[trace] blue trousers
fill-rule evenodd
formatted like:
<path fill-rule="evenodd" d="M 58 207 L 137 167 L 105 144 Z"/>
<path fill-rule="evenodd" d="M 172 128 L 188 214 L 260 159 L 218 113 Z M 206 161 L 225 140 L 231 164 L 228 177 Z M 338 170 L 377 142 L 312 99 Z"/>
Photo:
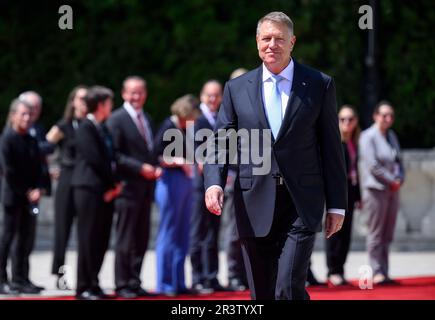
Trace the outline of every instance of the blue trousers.
<path fill-rule="evenodd" d="M 188 252 L 189 244 L 189 225 L 192 206 L 192 179 L 186 176 L 181 169 L 165 169 L 163 175 L 157 182 L 155 194 L 155 199 L 160 211 L 160 221 L 156 244 L 157 274 L 157 284 L 156 291 L 160 293 L 177 292 L 182 291 L 186 289 L 185 283 L 184 266 L 185 259 Z"/>

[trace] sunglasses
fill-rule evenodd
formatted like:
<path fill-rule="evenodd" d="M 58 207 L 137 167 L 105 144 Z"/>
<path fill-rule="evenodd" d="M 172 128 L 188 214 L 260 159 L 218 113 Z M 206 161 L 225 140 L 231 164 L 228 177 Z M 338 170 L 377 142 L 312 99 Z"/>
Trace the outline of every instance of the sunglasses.
<path fill-rule="evenodd" d="M 377 113 L 384 119 L 388 118 L 386 117 L 392 117 L 390 118 L 394 119 L 394 114 L 392 113 Z"/>
<path fill-rule="evenodd" d="M 355 119 L 355 117 L 341 117 L 340 116 L 339 121 L 343 123 L 346 122 L 353 122 Z"/>

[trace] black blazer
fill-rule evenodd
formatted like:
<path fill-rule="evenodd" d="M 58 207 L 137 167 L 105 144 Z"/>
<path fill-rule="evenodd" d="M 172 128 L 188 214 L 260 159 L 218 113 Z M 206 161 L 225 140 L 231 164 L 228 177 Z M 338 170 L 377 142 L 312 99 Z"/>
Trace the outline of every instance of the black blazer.
<path fill-rule="evenodd" d="M 40 153 L 37 140 L 28 134 L 24 135 L 20 135 L 10 127 L 7 127 L 2 135 L 0 150 L 3 174 L 2 179 L 2 191 L 1 198 L 3 204 L 9 206 L 22 203 L 27 203 L 27 198 L 26 193 L 31 189 L 42 187 L 42 168 L 40 158 Z"/>
<path fill-rule="evenodd" d="M 147 143 L 140 133 L 136 125 L 124 107 L 119 107 L 107 121 L 107 126 L 112 135 L 116 152 L 116 156 L 118 167 L 118 171 L 119 177 L 123 182 L 124 187 L 121 196 L 136 197 L 137 194 L 142 192 L 143 187 L 148 187 L 152 188 L 155 182 L 144 179 L 140 173 L 143 163 L 147 163 L 153 165 L 157 163 L 153 150 L 149 150 Z M 153 127 L 151 122 L 149 116 L 145 114 L 146 119 L 150 125 L 151 134 L 153 134 Z"/>
<path fill-rule="evenodd" d="M 81 123 L 76 133 L 75 139 L 76 149 L 76 162 L 73 173 L 71 183 L 75 187 L 86 187 L 92 189 L 97 192 L 103 193 L 108 190 L 114 187 L 116 179 L 114 166 L 115 162 L 111 151 L 107 146 L 102 136 L 102 134 L 90 119 L 84 119 Z M 106 131 L 110 138 L 110 134 L 106 128 Z"/>
<path fill-rule="evenodd" d="M 268 234 L 272 224 L 275 205 L 276 181 L 272 176 L 278 172 L 282 175 L 299 215 L 307 227 L 314 231 L 320 231 L 325 203 L 327 208 L 345 209 L 347 200 L 347 185 L 344 159 L 339 130 L 336 108 L 336 97 L 334 81 L 330 76 L 295 62 L 293 82 L 289 101 L 277 139 L 271 141 L 273 150 L 268 152 L 271 163 L 270 173 L 263 175 L 253 175 L 253 168 L 258 166 L 251 162 L 247 164 L 239 164 L 234 196 L 238 229 L 240 237 L 262 237 Z M 226 83 L 222 102 L 215 130 L 222 129 L 269 129 L 262 98 L 262 66 Z M 205 165 L 205 189 L 214 184 L 224 187 L 229 165 Z M 240 160 L 240 147 L 237 153 Z M 218 142 L 218 134 L 214 138 Z"/>
<path fill-rule="evenodd" d="M 37 140 L 40 154 L 40 159 L 42 167 L 42 176 L 41 180 L 42 186 L 45 190 L 47 196 L 50 196 L 52 188 L 47 156 L 53 153 L 55 149 L 55 145 L 52 144 L 46 140 L 46 131 L 40 122 L 36 122 L 30 130 L 30 134 Z"/>

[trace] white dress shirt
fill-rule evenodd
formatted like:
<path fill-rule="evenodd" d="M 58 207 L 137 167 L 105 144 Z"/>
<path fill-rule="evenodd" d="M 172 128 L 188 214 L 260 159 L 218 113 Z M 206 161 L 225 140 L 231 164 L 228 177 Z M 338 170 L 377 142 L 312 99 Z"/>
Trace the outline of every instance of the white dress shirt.
<path fill-rule="evenodd" d="M 278 75 L 282 77 L 282 80 L 278 84 L 279 91 L 281 95 L 281 101 L 282 111 L 281 113 L 283 119 L 287 106 L 290 96 L 291 89 L 293 81 L 294 67 L 294 63 L 292 59 L 287 67 Z M 262 78 L 263 84 L 262 88 L 263 92 L 263 105 L 266 106 L 267 101 L 270 101 L 270 97 L 273 93 L 273 85 L 272 74 L 263 63 L 263 74 Z"/>
<path fill-rule="evenodd" d="M 200 106 L 199 106 L 204 116 L 208 121 L 213 128 L 214 128 L 216 121 L 214 117 L 216 114 L 216 112 L 211 112 L 209 108 L 205 103 L 201 103 Z"/>

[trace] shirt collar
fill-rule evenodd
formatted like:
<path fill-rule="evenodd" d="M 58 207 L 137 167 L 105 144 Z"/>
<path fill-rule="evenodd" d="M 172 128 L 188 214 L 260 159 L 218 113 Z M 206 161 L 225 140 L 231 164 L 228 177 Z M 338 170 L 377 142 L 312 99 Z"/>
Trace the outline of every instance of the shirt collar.
<path fill-rule="evenodd" d="M 292 58 L 286 68 L 283 69 L 279 74 L 281 77 L 289 81 L 292 81 L 294 72 L 294 63 Z M 264 63 L 263 64 L 262 66 L 263 70 L 262 78 L 263 82 L 264 82 L 268 80 L 272 77 L 272 73 L 268 70 Z"/>
<path fill-rule="evenodd" d="M 209 107 L 204 103 L 201 103 L 200 106 L 200 108 L 203 114 L 205 115 L 209 115 L 213 116 L 218 112 L 214 112 L 210 111 Z"/>
<path fill-rule="evenodd" d="M 98 127 L 99 124 L 96 119 L 94 115 L 95 114 L 89 113 L 86 115 L 87 119 L 88 119 L 96 126 Z"/>
<path fill-rule="evenodd" d="M 139 112 L 135 110 L 133 106 L 128 102 L 124 102 L 123 106 L 132 118 L 136 119 L 138 114 L 143 114 L 143 110 L 141 109 Z"/>

